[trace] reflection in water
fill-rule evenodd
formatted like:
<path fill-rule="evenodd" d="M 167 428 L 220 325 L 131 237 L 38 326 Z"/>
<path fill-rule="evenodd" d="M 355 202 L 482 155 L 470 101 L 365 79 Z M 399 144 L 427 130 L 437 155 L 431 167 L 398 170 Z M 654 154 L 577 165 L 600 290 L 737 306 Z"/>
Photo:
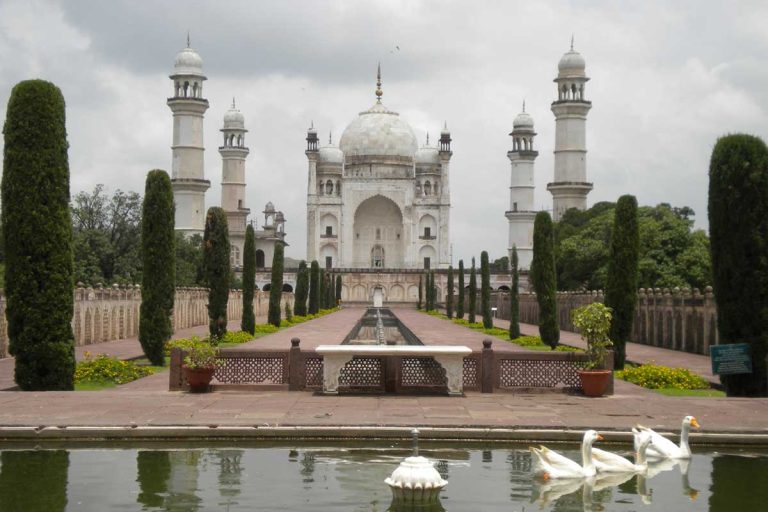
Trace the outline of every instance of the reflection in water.
<path fill-rule="evenodd" d="M 137 481 L 139 485 L 140 491 L 137 498 L 138 503 L 142 504 L 146 507 L 160 507 L 164 505 L 168 480 L 170 476 L 170 463 L 168 452 L 164 451 L 152 451 L 140 450 L 137 455 Z"/>
<path fill-rule="evenodd" d="M 242 450 L 220 450 L 215 454 L 218 456 L 219 474 L 218 480 L 219 484 L 219 490 L 222 500 L 218 505 L 228 507 L 224 510 L 227 510 L 233 505 L 238 503 L 237 498 L 240 494 L 242 469 L 241 468 Z"/>
<path fill-rule="evenodd" d="M 0 475 L 0 511 L 49 512 L 63 512 L 67 505 L 68 470 L 69 466 L 69 452 L 62 450 L 48 451 L 41 450 L 37 451 L 3 451 L 0 455 L 1 464 Z"/>
<path fill-rule="evenodd" d="M 168 484 L 168 494 L 165 504 L 167 512 L 189 512 L 199 510 L 202 499 L 197 496 L 199 471 L 198 466 L 201 455 L 201 451 L 170 451 L 169 456 L 171 469 Z"/>
<path fill-rule="evenodd" d="M 712 461 L 712 466 L 709 505 L 709 510 L 713 512 L 729 512 L 737 510 L 765 510 L 768 499 L 768 458 L 739 455 L 716 455 Z"/>

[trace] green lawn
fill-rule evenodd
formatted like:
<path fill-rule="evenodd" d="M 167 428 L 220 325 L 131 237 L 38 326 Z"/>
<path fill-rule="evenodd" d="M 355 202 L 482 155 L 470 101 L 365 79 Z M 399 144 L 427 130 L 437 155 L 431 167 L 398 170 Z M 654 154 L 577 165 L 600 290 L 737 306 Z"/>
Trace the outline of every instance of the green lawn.
<path fill-rule="evenodd" d="M 83 382 L 75 383 L 74 387 L 75 391 L 99 391 L 107 389 L 115 388 L 116 384 L 112 381 L 85 381 Z"/>
<path fill-rule="evenodd" d="M 665 389 L 654 389 L 654 391 L 667 396 L 677 396 L 700 397 L 724 397 L 726 396 L 725 392 L 719 390 L 713 389 L 682 390 L 682 389 L 667 388 Z"/>

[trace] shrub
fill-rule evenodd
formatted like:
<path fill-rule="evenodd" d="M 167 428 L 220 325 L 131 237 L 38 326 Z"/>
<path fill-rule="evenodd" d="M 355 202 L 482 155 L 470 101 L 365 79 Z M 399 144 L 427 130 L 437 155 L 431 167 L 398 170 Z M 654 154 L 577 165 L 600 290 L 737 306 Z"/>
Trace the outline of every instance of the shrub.
<path fill-rule="evenodd" d="M 454 286 L 453 271 L 453 267 L 449 265 L 447 273 L 447 283 L 446 306 L 446 315 L 449 319 L 453 317 L 454 301 Z"/>
<path fill-rule="evenodd" d="M 586 352 L 589 359 L 585 367 L 587 369 L 603 368 L 608 351 L 608 348 L 613 345 L 608 335 L 611 326 L 612 312 L 610 308 L 599 302 L 595 302 L 576 309 L 571 312 L 573 325 L 579 330 L 582 338 L 587 342 L 588 347 Z"/>
<path fill-rule="evenodd" d="M 137 365 L 136 362 L 120 360 L 103 354 L 99 354 L 95 357 L 86 351 L 84 360 L 78 363 L 75 370 L 74 379 L 76 383 L 89 382 L 109 382 L 119 385 L 139 379 L 155 373 L 154 369 L 150 367 Z"/>
<path fill-rule="evenodd" d="M 243 253 L 243 290 L 242 294 L 243 310 L 241 322 L 241 330 L 246 332 L 253 333 L 255 322 L 255 317 L 253 305 L 255 280 L 255 270 L 256 266 L 255 257 L 255 233 L 252 225 L 250 223 L 246 229 L 245 239 Z"/>
<path fill-rule="evenodd" d="M 305 316 L 307 313 L 307 301 L 309 289 L 309 270 L 308 272 L 306 261 L 302 260 L 299 264 L 297 275 L 297 281 L 294 300 L 294 313 L 298 316 Z"/>
<path fill-rule="evenodd" d="M 519 314 L 519 284 L 518 257 L 516 248 L 513 244 L 511 259 L 511 274 L 512 280 L 510 294 L 510 319 L 509 338 L 514 339 L 520 337 Z"/>
<path fill-rule="evenodd" d="M 615 372 L 616 377 L 648 389 L 666 389 L 668 388 L 686 390 L 701 389 L 706 389 L 710 387 L 708 381 L 685 368 L 672 368 L 664 366 L 652 364 L 647 364 L 637 367 L 629 367 Z"/>
<path fill-rule="evenodd" d="M 556 294 L 557 290 L 554 247 L 554 233 L 552 219 L 546 211 L 537 213 L 534 222 L 533 260 L 530 273 L 539 307 L 539 330 L 542 340 L 553 349 L 559 344 L 559 326 L 557 320 Z"/>
<path fill-rule="evenodd" d="M 481 307 L 482 321 L 485 328 L 491 328 L 493 324 L 492 314 L 490 300 L 490 274 L 489 259 L 487 251 L 481 251 Z"/>
<path fill-rule="evenodd" d="M 465 287 L 464 274 L 464 267 L 463 260 L 459 260 L 458 273 L 458 295 L 456 307 L 456 317 L 461 320 L 464 316 Z"/>
<path fill-rule="evenodd" d="M 246 331 L 242 331 L 234 332 L 228 331 L 220 340 L 221 343 L 240 344 L 250 341 L 254 339 L 254 334 Z"/>
<path fill-rule="evenodd" d="M 309 296 L 308 312 L 310 315 L 315 314 L 320 310 L 320 271 L 318 261 L 313 260 L 310 267 Z"/>
<path fill-rule="evenodd" d="M 255 329 L 255 333 L 260 334 L 269 334 L 274 333 L 279 331 L 279 327 L 278 327 L 273 324 L 268 323 L 266 324 L 260 324 L 256 325 Z"/>
<path fill-rule="evenodd" d="M 197 343 L 204 341 L 199 337 L 193 336 L 189 338 L 181 338 L 173 340 L 168 341 L 165 345 L 164 350 L 165 356 L 169 356 L 172 348 L 179 348 L 183 350 L 187 350 L 193 346 Z"/>
<path fill-rule="evenodd" d="M 227 305 L 229 296 L 230 262 L 230 245 L 228 235 L 228 227 L 225 212 L 220 207 L 210 207 L 207 212 L 203 244 L 204 258 L 204 268 L 207 285 L 209 289 L 208 302 L 209 332 L 212 339 L 221 338 L 227 330 Z"/>
<path fill-rule="evenodd" d="M 199 341 L 194 343 L 187 349 L 187 353 L 183 362 L 184 366 L 190 369 L 206 369 L 215 368 L 221 365 L 221 361 L 218 359 L 219 353 L 219 349 L 214 345 L 205 341 Z"/>
<path fill-rule="evenodd" d="M 280 305 L 282 297 L 283 279 L 284 251 L 284 245 L 281 243 L 275 243 L 271 274 L 271 279 L 268 312 L 268 322 L 273 325 L 279 327 L 281 320 L 281 311 Z"/>
<path fill-rule="evenodd" d="M 468 318 L 470 323 L 475 323 L 477 290 L 475 260 L 473 256 L 470 273 L 469 288 L 469 299 Z"/>
<path fill-rule="evenodd" d="M 293 318 L 293 313 L 289 302 L 287 300 L 285 303 L 285 318 L 286 322 L 291 323 Z"/>

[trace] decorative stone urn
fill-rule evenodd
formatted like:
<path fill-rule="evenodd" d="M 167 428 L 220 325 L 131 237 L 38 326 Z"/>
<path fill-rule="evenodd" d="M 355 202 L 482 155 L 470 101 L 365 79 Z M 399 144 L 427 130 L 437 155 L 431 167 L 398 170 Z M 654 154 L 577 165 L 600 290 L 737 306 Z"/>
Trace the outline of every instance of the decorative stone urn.
<path fill-rule="evenodd" d="M 442 478 L 431 462 L 426 458 L 418 455 L 418 430 L 414 429 L 412 433 L 414 441 L 414 455 L 403 460 L 399 466 L 385 482 L 389 485 L 392 491 L 394 501 L 402 503 L 433 503 L 437 501 L 441 489 L 446 486 L 448 482 Z"/>

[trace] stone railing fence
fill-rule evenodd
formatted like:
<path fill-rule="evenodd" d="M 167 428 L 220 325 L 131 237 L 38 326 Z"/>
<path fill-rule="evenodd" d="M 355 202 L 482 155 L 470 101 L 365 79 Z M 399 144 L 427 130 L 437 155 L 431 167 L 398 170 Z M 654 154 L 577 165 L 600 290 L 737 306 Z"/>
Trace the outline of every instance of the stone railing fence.
<path fill-rule="evenodd" d="M 670 349 L 700 354 L 709 354 L 709 346 L 719 344 L 717 328 L 717 312 L 712 287 L 707 287 L 703 294 L 697 289 L 639 289 L 638 294 L 638 303 L 636 308 L 631 341 Z M 560 330 L 576 331 L 571 320 L 571 313 L 574 309 L 593 302 L 604 302 L 604 293 L 600 290 L 589 292 L 558 292 L 557 303 Z M 520 322 L 538 325 L 538 305 L 534 293 L 520 293 Z M 492 306 L 498 308 L 496 314 L 498 318 L 509 319 L 509 293 L 494 292 L 492 299 Z"/>
<path fill-rule="evenodd" d="M 122 286 L 115 285 L 111 287 L 77 287 L 74 291 L 74 313 L 72 323 L 76 345 L 80 346 L 138 336 L 141 296 L 141 287 L 132 285 Z M 208 298 L 208 290 L 204 288 L 176 288 L 173 327 L 175 331 L 208 324 L 207 308 Z M 7 322 L 5 315 L 6 302 L 4 295 L 0 294 L 0 358 L 8 356 Z M 242 318 L 242 290 L 231 290 L 229 295 L 228 310 L 228 320 L 237 320 Z M 254 300 L 254 310 L 257 317 L 266 315 L 269 301 L 269 292 L 255 291 Z M 293 307 L 293 293 L 283 293 L 281 307 L 283 312 L 287 300 Z"/>

